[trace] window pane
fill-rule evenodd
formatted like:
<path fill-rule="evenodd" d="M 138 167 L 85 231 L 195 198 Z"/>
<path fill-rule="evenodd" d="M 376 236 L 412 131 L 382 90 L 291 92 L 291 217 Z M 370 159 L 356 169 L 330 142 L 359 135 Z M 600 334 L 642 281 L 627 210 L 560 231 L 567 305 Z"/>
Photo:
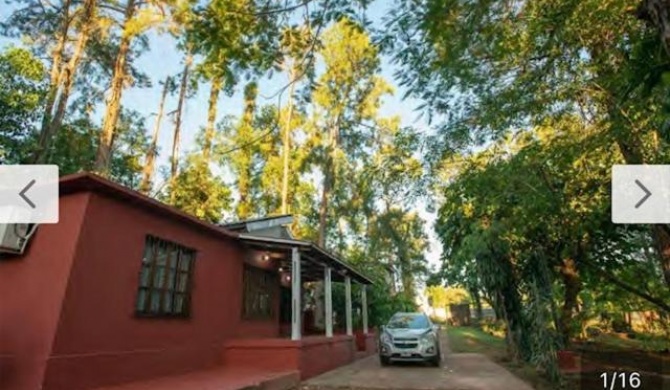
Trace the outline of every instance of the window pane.
<path fill-rule="evenodd" d="M 180 272 L 178 276 L 177 291 L 181 292 L 185 292 L 188 282 L 188 273 L 182 272 Z"/>
<path fill-rule="evenodd" d="M 175 246 L 174 246 L 172 251 L 171 252 L 169 262 L 169 268 L 172 269 L 176 269 L 179 256 L 179 249 Z"/>
<path fill-rule="evenodd" d="M 171 313 L 173 309 L 173 293 L 169 292 L 164 295 L 163 306 L 163 312 L 166 313 Z"/>
<path fill-rule="evenodd" d="M 173 290 L 175 289 L 176 277 L 177 272 L 173 269 L 170 269 L 167 283 L 167 287 L 169 290 Z"/>
<path fill-rule="evenodd" d="M 179 269 L 182 271 L 188 271 L 190 266 L 190 264 L 192 257 L 192 253 L 188 251 L 184 251 L 181 255 L 179 263 Z"/>
<path fill-rule="evenodd" d="M 154 241 L 151 237 L 147 237 L 145 244 L 144 253 L 142 261 L 143 264 L 148 265 L 150 264 L 153 259 L 155 242 Z"/>
<path fill-rule="evenodd" d="M 144 287 L 148 287 L 149 286 L 150 278 L 150 274 L 151 268 L 148 266 L 143 266 L 141 270 L 140 277 L 140 286 Z"/>
<path fill-rule="evenodd" d="M 156 263 L 163 266 L 166 265 L 168 253 L 168 244 L 165 242 L 160 242 L 158 246 L 158 250 L 157 259 Z"/>
<path fill-rule="evenodd" d="M 151 292 L 151 298 L 149 311 L 152 313 L 158 313 L 160 308 L 160 291 L 155 290 Z"/>
<path fill-rule="evenodd" d="M 142 312 L 140 311 L 144 311 L 145 306 L 147 297 L 147 291 L 144 289 L 139 289 L 137 299 L 136 306 L 136 310 Z"/>
<path fill-rule="evenodd" d="M 165 275 L 166 271 L 165 267 L 158 267 L 155 272 L 154 275 L 154 280 L 153 287 L 156 288 L 163 288 Z"/>
<path fill-rule="evenodd" d="M 182 294 L 177 294 L 175 295 L 174 306 L 174 313 L 179 314 L 184 312 L 185 310 L 185 296 Z"/>

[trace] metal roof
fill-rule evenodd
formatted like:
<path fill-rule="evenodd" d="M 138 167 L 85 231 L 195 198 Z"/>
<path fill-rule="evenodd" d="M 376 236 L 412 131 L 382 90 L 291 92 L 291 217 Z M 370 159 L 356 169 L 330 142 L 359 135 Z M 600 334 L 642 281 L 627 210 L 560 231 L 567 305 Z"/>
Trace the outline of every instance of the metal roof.
<path fill-rule="evenodd" d="M 248 227 L 252 227 L 256 226 L 260 228 L 266 227 L 280 226 L 291 223 L 294 217 L 290 214 L 285 214 L 281 215 L 271 216 L 244 220 L 225 223 L 218 225 L 226 229 L 234 231 L 245 230 L 250 231 Z"/>
<path fill-rule="evenodd" d="M 294 239 L 286 239 L 270 237 L 258 236 L 246 233 L 239 233 L 238 238 L 249 247 L 260 250 L 270 250 L 283 252 L 287 252 L 294 248 L 298 248 L 303 258 L 307 260 L 304 264 L 308 267 L 302 269 L 311 275 L 317 280 L 323 279 L 323 269 L 327 266 L 333 269 L 333 279 L 337 281 L 343 281 L 345 276 L 349 276 L 355 281 L 359 283 L 368 285 L 374 282 L 362 274 L 353 267 L 327 251 L 312 242 Z"/>

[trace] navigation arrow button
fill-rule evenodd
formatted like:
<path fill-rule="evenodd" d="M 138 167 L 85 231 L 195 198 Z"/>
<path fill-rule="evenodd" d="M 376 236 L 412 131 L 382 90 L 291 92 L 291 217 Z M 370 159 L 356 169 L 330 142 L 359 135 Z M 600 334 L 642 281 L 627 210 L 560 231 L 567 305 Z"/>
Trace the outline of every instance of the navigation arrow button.
<path fill-rule="evenodd" d="M 635 182 L 645 193 L 645 196 L 639 200 L 635 206 L 636 209 L 640 207 L 652 194 L 640 181 L 636 179 Z"/>
<path fill-rule="evenodd" d="M 612 198 L 611 208 L 612 222 L 618 224 L 665 224 L 670 223 L 670 165 L 613 165 L 612 172 L 611 190 Z"/>
<path fill-rule="evenodd" d="M 36 205 L 33 203 L 31 199 L 26 196 L 27 191 L 36 183 L 36 180 L 32 179 L 19 193 L 19 195 L 31 208 L 35 209 Z"/>

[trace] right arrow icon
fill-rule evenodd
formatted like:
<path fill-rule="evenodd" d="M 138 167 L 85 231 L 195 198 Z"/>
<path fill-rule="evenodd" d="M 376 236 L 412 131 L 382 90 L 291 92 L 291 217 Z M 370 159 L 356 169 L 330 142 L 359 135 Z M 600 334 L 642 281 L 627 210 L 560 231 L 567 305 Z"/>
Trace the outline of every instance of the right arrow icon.
<path fill-rule="evenodd" d="M 635 206 L 636 209 L 640 207 L 652 194 L 640 181 L 636 179 L 635 182 L 645 193 L 644 197 L 643 197 L 639 200 Z"/>

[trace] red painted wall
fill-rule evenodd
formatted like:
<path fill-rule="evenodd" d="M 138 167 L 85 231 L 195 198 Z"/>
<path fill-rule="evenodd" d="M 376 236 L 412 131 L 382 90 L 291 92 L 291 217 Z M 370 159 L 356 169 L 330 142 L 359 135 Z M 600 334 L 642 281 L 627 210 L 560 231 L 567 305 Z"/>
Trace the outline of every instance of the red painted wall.
<path fill-rule="evenodd" d="M 374 333 L 368 333 L 366 336 L 366 347 L 365 351 L 369 354 L 372 354 L 377 353 L 377 349 L 378 345 L 377 335 Z"/>
<path fill-rule="evenodd" d="M 76 251 L 89 198 L 88 194 L 82 193 L 61 197 L 59 207 L 60 223 L 40 225 L 23 256 L 4 259 L 0 260 L 0 388 L 7 390 L 32 390 L 40 388 L 41 382 L 61 312 L 61 303 L 64 296 L 73 258 Z"/>
<path fill-rule="evenodd" d="M 170 217 L 100 193 L 86 192 L 61 197 L 61 222 L 56 225 L 42 225 L 27 255 L 13 262 L 0 262 L 0 286 L 2 327 L 0 333 L 0 353 L 2 357 L 0 383 L 3 390 L 37 389 L 41 381 L 46 390 L 61 389 L 74 390 L 121 383 L 194 370 L 220 364 L 222 343 L 234 337 L 274 337 L 278 335 L 278 318 L 250 323 L 241 320 L 242 273 L 245 250 L 232 239 L 185 224 Z M 194 268 L 190 319 L 138 318 L 134 313 L 141 261 L 147 233 L 198 250 Z"/>
<path fill-rule="evenodd" d="M 104 195 L 92 194 L 86 218 L 87 227 L 82 234 L 64 304 L 60 325 L 55 338 L 53 352 L 45 376 L 46 389 L 71 389 L 118 383 L 189 371 L 214 365 L 220 362 L 220 351 L 224 341 L 242 334 L 261 336 L 277 336 L 277 319 L 264 322 L 256 322 L 251 326 L 241 320 L 242 288 L 242 274 L 245 252 L 234 240 L 194 229 L 143 208 L 135 207 Z M 137 318 L 134 313 L 140 266 L 147 234 L 175 242 L 196 250 L 190 319 Z"/>
<path fill-rule="evenodd" d="M 355 339 L 351 336 L 342 335 L 331 338 L 311 336 L 298 341 L 276 339 L 272 340 L 234 340 L 225 346 L 223 352 L 223 360 L 226 365 L 241 367 L 252 366 L 269 370 L 281 371 L 286 370 L 299 370 L 302 381 L 351 362 L 355 360 Z"/>

